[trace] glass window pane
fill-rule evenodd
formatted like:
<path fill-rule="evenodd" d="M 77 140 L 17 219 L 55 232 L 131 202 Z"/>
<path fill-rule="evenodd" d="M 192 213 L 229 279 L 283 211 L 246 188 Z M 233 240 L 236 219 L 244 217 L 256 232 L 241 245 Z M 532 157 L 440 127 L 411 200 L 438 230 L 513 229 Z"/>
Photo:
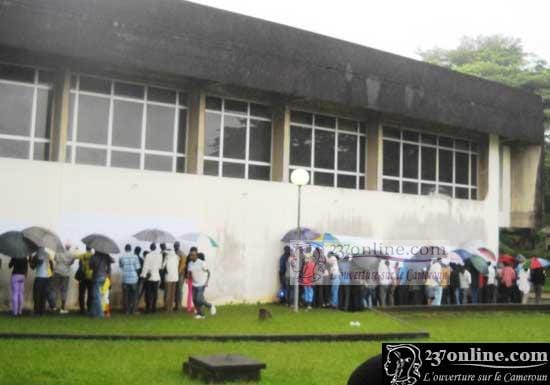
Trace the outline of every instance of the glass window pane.
<path fill-rule="evenodd" d="M 299 127 L 295 126 L 291 126 L 291 136 L 290 159 L 290 164 L 298 166 L 311 166 L 311 152 L 312 134 L 312 130 L 308 128 Z"/>
<path fill-rule="evenodd" d="M 178 157 L 176 160 L 176 172 L 180 173 L 184 173 L 185 171 L 185 158 L 183 157 Z"/>
<path fill-rule="evenodd" d="M 164 171 L 172 171 L 172 157 L 148 154 L 145 154 L 145 170 Z"/>
<path fill-rule="evenodd" d="M 90 148 L 78 147 L 76 149 L 76 157 L 75 162 L 79 164 L 98 165 L 105 166 L 106 164 L 107 153 L 106 150 Z"/>
<path fill-rule="evenodd" d="M 361 173 L 365 173 L 366 153 L 366 138 L 364 137 L 360 137 L 360 171 Z"/>
<path fill-rule="evenodd" d="M 31 116 L 32 112 L 33 88 L 29 87 L 11 84 L 0 83 L 0 134 L 28 136 L 30 135 Z"/>
<path fill-rule="evenodd" d="M 203 174 L 206 175 L 218 176 L 219 172 L 218 166 L 218 162 L 216 161 L 208 160 L 204 160 L 203 169 Z"/>
<path fill-rule="evenodd" d="M 471 161 L 470 165 L 471 169 L 470 174 L 471 172 L 471 185 L 476 186 L 477 184 L 477 155 L 471 155 Z"/>
<path fill-rule="evenodd" d="M 400 143 L 391 141 L 383 140 L 383 175 L 392 176 L 399 176 L 399 168 L 400 156 L 399 158 L 400 150 Z"/>
<path fill-rule="evenodd" d="M 222 165 L 222 176 L 226 177 L 243 178 L 245 177 L 245 165 L 243 164 L 224 162 Z"/>
<path fill-rule="evenodd" d="M 176 91 L 161 88 L 153 87 L 148 87 L 147 94 L 147 100 L 152 101 L 172 104 L 176 104 Z"/>
<path fill-rule="evenodd" d="M 419 133 L 414 131 L 404 130 L 403 131 L 403 140 L 417 142 L 419 141 Z"/>
<path fill-rule="evenodd" d="M 399 192 L 399 181 L 386 179 L 383 179 L 383 185 L 382 187 L 383 191 L 392 192 Z"/>
<path fill-rule="evenodd" d="M 383 136 L 389 138 L 401 139 L 400 138 L 400 136 L 401 132 L 399 128 L 386 126 L 384 127 L 383 128 Z"/>
<path fill-rule="evenodd" d="M 346 119 L 339 118 L 338 121 L 338 129 L 340 130 L 344 130 L 348 131 L 357 132 L 357 125 L 358 127 L 357 121 Z"/>
<path fill-rule="evenodd" d="M 453 151 L 441 150 L 440 148 L 439 153 L 439 181 L 448 182 L 452 182 L 453 178 Z"/>
<path fill-rule="evenodd" d="M 455 198 L 462 199 L 468 199 L 469 197 L 469 189 L 467 188 L 456 187 L 455 190 Z"/>
<path fill-rule="evenodd" d="M 188 106 L 188 94 L 184 92 L 179 92 L 179 105 L 182 106 Z"/>
<path fill-rule="evenodd" d="M 421 151 L 421 179 L 426 180 L 431 180 L 436 181 L 436 149 L 434 148 L 422 146 Z"/>
<path fill-rule="evenodd" d="M 140 153 L 135 153 L 116 151 L 111 151 L 111 166 L 116 167 L 129 168 L 136 169 L 140 169 Z"/>
<path fill-rule="evenodd" d="M 434 145 L 436 145 L 437 141 L 437 137 L 435 135 L 427 134 L 423 134 L 425 133 L 421 134 L 421 139 L 422 143 Z"/>
<path fill-rule="evenodd" d="M 35 142 L 34 144 L 33 155 L 33 159 L 36 160 L 40 160 L 45 161 L 49 160 L 49 151 L 50 145 L 49 143 L 45 143 Z"/>
<path fill-rule="evenodd" d="M 51 135 L 50 131 L 51 115 L 51 108 L 52 104 L 51 91 L 47 90 L 39 89 L 37 91 L 37 98 L 35 132 L 35 137 L 49 139 Z"/>
<path fill-rule="evenodd" d="M 267 121 L 262 121 L 251 119 L 250 122 L 249 156 L 249 160 L 271 162 L 271 122 Z"/>
<path fill-rule="evenodd" d="M 407 178 L 418 179 L 418 156 L 419 146 L 415 145 L 403 143 L 403 177 Z"/>
<path fill-rule="evenodd" d="M 174 130 L 175 108 L 155 105 L 147 105 L 147 118 L 146 141 L 146 149 L 148 149 L 173 152 Z"/>
<path fill-rule="evenodd" d="M 315 115 L 315 124 L 317 127 L 334 128 L 336 127 L 336 118 L 328 116 L 322 115 Z"/>
<path fill-rule="evenodd" d="M 250 106 L 250 115 L 252 116 L 261 117 L 269 119 L 271 119 L 272 115 L 269 106 L 262 105 L 251 103 Z"/>
<path fill-rule="evenodd" d="M 65 163 L 72 163 L 72 147 L 71 145 L 67 145 L 66 147 L 65 158 Z"/>
<path fill-rule="evenodd" d="M 451 186 L 439 185 L 438 190 L 439 194 L 442 194 L 447 196 L 452 197 L 453 193 L 452 188 Z"/>
<path fill-rule="evenodd" d="M 115 82 L 114 92 L 116 96 L 120 96 L 139 99 L 144 99 L 144 86 L 129 83 Z"/>
<path fill-rule="evenodd" d="M 319 130 L 315 130 L 315 168 L 335 169 L 335 133 L 333 132 Z"/>
<path fill-rule="evenodd" d="M 70 93 L 69 106 L 69 115 L 68 130 L 67 139 L 68 141 L 72 141 L 74 140 L 73 136 L 74 128 L 73 129 L 74 123 L 75 103 L 76 96 L 72 93 Z"/>
<path fill-rule="evenodd" d="M 245 159 L 246 139 L 246 118 L 242 118 L 226 115 L 224 116 L 223 151 L 223 157 L 228 158 Z"/>
<path fill-rule="evenodd" d="M 470 199 L 478 199 L 477 194 L 477 189 L 471 189 L 471 194 Z"/>
<path fill-rule="evenodd" d="M 5 64 L 0 63 L 0 79 L 30 83 L 34 83 L 35 70 L 33 68 L 17 66 L 13 65 Z"/>
<path fill-rule="evenodd" d="M 461 150 L 469 150 L 469 144 L 467 141 L 463 140 L 455 140 L 455 148 Z"/>
<path fill-rule="evenodd" d="M 265 180 L 270 180 L 270 168 L 271 167 L 267 166 L 249 165 L 248 174 L 248 179 Z"/>
<path fill-rule="evenodd" d="M 29 158 L 29 142 L 25 141 L 15 140 L 0 139 L 0 157 L 27 159 Z"/>
<path fill-rule="evenodd" d="M 471 142 L 470 145 L 470 150 L 474 152 L 477 152 L 478 151 L 478 147 L 477 143 Z"/>
<path fill-rule="evenodd" d="M 220 150 L 220 141 L 221 119 L 221 115 L 207 112 L 205 119 L 205 156 L 219 156 Z"/>
<path fill-rule="evenodd" d="M 111 94 L 111 82 L 110 80 L 84 76 L 80 75 L 80 90 L 85 91 L 106 94 Z"/>
<path fill-rule="evenodd" d="M 181 109 L 180 108 L 179 125 L 177 141 L 177 152 L 183 154 L 185 154 L 186 150 L 186 139 L 187 117 L 187 110 Z"/>
<path fill-rule="evenodd" d="M 220 98 L 212 97 L 206 97 L 206 109 L 212 110 L 221 111 L 222 104 L 222 100 Z"/>
<path fill-rule="evenodd" d="M 38 80 L 39 84 L 48 85 L 53 85 L 54 81 L 54 73 L 51 71 L 39 70 L 38 73 Z"/>
<path fill-rule="evenodd" d="M 312 114 L 304 112 L 298 111 L 291 111 L 291 122 L 294 123 L 304 124 L 308 125 L 312 125 L 312 121 L 313 119 Z"/>
<path fill-rule="evenodd" d="M 226 112 L 243 114 L 247 114 L 247 112 L 248 104 L 245 102 L 228 99 L 224 99 L 224 111 Z"/>
<path fill-rule="evenodd" d="M 77 76 L 76 74 L 72 74 L 71 76 L 70 83 L 70 88 L 71 90 L 75 90 L 76 89 L 77 81 Z"/>
<path fill-rule="evenodd" d="M 409 182 L 403 181 L 403 186 L 402 184 L 403 191 L 401 192 L 408 194 L 418 194 L 418 183 L 413 182 Z"/>
<path fill-rule="evenodd" d="M 114 102 L 112 136 L 112 144 L 115 146 L 134 148 L 141 148 L 141 139 L 143 116 L 143 104 L 116 100 Z"/>
<path fill-rule="evenodd" d="M 360 178 L 359 176 L 359 189 L 366 189 L 365 186 L 365 179 L 362 175 Z"/>
<path fill-rule="evenodd" d="M 439 146 L 447 147 L 452 148 L 453 146 L 453 141 L 451 138 L 445 137 L 439 137 Z"/>
<path fill-rule="evenodd" d="M 337 176 L 337 187 L 344 188 L 350 188 L 354 189 L 358 187 L 356 185 L 357 181 L 357 177 L 352 175 L 343 175 L 341 174 Z"/>
<path fill-rule="evenodd" d="M 422 184 L 421 187 L 421 194 L 424 195 L 429 195 L 437 192 L 437 190 L 436 185 L 432 184 Z"/>
<path fill-rule="evenodd" d="M 77 141 L 100 144 L 107 144 L 109 109 L 109 100 L 107 99 L 86 95 L 80 95 L 79 98 L 77 136 Z"/>
<path fill-rule="evenodd" d="M 338 136 L 338 170 L 349 171 L 357 172 L 357 143 L 358 135 L 340 134 Z"/>
<path fill-rule="evenodd" d="M 455 152 L 455 183 L 462 184 L 469 184 L 468 178 L 469 166 L 469 156 L 467 153 Z"/>
<path fill-rule="evenodd" d="M 319 186 L 323 186 L 334 187 L 334 174 L 332 173 L 316 172 L 314 174 L 314 184 Z"/>

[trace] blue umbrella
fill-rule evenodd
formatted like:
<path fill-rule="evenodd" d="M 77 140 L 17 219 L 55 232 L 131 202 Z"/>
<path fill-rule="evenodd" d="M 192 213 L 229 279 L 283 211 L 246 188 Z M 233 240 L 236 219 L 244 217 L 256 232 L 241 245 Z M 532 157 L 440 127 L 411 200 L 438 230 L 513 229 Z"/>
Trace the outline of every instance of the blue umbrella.
<path fill-rule="evenodd" d="M 309 228 L 301 227 L 299 233 L 297 227 L 289 231 L 282 237 L 281 241 L 287 243 L 291 241 L 295 241 L 299 240 L 306 241 L 313 240 L 321 235 L 317 232 Z"/>
<path fill-rule="evenodd" d="M 473 254 L 468 251 L 464 249 L 457 249 L 452 251 L 461 257 L 463 261 L 465 261 L 469 259 L 475 255 Z"/>

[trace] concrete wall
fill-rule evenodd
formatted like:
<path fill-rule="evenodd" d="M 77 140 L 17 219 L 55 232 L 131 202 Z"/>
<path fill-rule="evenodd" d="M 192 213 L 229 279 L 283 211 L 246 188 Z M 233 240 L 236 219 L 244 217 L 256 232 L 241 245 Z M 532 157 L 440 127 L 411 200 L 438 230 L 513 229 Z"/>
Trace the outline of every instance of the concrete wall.
<path fill-rule="evenodd" d="M 511 147 L 511 227 L 522 228 L 533 228 L 537 226 L 537 217 L 540 213 L 541 207 L 540 197 L 537 196 L 542 188 L 542 182 L 539 176 L 540 170 L 539 168 L 542 161 L 543 150 L 541 145 L 528 145 L 518 144 Z"/>
<path fill-rule="evenodd" d="M 33 224 L 59 229 L 62 218 L 69 216 L 126 217 L 129 224 L 137 217 L 159 218 L 172 217 L 194 223 L 197 229 L 213 236 L 220 244 L 220 248 L 207 250 L 207 261 L 212 267 L 212 283 L 207 292 L 207 297 L 217 303 L 233 301 L 260 301 L 272 299 L 277 287 L 277 260 L 282 247 L 280 237 L 296 224 L 296 187 L 287 183 L 257 181 L 184 174 L 177 174 L 22 160 L 0 159 L 0 167 L 2 199 L 0 205 L 0 230 L 5 231 L 10 226 L 22 227 Z M 477 239 L 496 251 L 498 243 L 498 177 L 499 153 L 498 137 L 492 136 L 490 140 L 489 172 L 490 182 L 486 201 L 453 200 L 443 196 L 422 196 L 308 186 L 303 189 L 303 225 L 319 230 L 384 240 L 444 240 L 456 245 Z M 6 258 L 0 273 L 0 305 L 8 305 L 9 291 L 7 262 Z M 74 279 L 70 289 L 70 306 L 76 306 L 76 287 Z M 118 305 L 120 297 L 119 284 L 115 280 L 112 300 Z M 100 224 L 93 228 L 84 220 L 82 226 L 88 231 L 102 231 Z M 30 299 L 30 278 L 27 284 L 27 299 Z"/>

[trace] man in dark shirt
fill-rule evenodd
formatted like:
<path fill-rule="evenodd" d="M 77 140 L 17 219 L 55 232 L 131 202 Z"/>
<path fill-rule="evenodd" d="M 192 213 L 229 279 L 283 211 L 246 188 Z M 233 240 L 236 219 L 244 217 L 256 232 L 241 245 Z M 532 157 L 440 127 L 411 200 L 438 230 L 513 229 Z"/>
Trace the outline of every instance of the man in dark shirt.
<path fill-rule="evenodd" d="M 281 256 L 279 260 L 279 278 L 281 290 L 284 294 L 283 298 L 280 298 L 281 302 L 285 301 L 285 297 L 288 296 L 288 288 L 285 275 L 286 275 L 287 263 L 291 250 L 289 246 L 288 245 L 284 247 L 284 252 Z"/>

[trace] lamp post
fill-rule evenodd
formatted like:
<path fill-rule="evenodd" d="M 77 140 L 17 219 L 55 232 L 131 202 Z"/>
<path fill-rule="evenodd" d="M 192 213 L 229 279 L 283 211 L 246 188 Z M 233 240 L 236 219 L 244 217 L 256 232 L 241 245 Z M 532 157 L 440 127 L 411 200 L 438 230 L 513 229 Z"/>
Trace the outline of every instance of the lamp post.
<path fill-rule="evenodd" d="M 301 226 L 301 187 L 309 183 L 310 177 L 308 172 L 304 169 L 294 169 L 290 175 L 291 183 L 298 187 L 298 196 L 297 217 L 297 221 L 298 241 L 302 241 Z M 300 255 L 298 255 L 297 260 L 297 270 L 295 279 L 294 292 L 294 311 L 297 312 L 298 311 L 299 297 L 299 286 L 300 264 Z"/>

